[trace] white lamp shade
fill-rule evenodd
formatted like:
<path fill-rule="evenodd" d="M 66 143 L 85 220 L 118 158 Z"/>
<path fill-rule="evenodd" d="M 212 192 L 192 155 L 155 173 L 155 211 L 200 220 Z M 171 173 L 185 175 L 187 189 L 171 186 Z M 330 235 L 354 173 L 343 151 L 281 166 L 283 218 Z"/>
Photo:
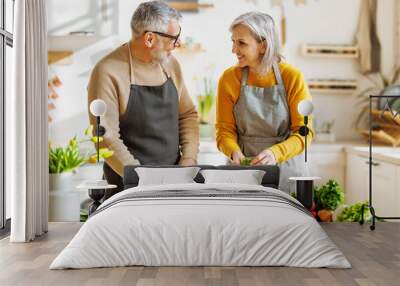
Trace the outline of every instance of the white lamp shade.
<path fill-rule="evenodd" d="M 90 111 L 92 115 L 97 116 L 103 116 L 106 112 L 107 108 L 106 104 L 103 100 L 99 99 L 94 99 L 90 104 Z"/>
<path fill-rule="evenodd" d="M 311 100 L 302 100 L 298 105 L 298 111 L 301 115 L 306 116 L 310 115 L 313 111 L 314 107 L 313 102 L 312 104 Z"/>

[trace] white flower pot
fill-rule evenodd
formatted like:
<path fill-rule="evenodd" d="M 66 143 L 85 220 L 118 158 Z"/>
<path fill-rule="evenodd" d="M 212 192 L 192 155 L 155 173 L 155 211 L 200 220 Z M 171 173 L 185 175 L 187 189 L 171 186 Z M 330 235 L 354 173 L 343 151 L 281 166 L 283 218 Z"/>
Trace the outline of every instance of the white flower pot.
<path fill-rule="evenodd" d="M 317 133 L 315 139 L 316 142 L 335 142 L 336 138 L 334 133 Z"/>
<path fill-rule="evenodd" d="M 72 179 L 73 181 L 73 175 L 75 175 L 71 172 L 63 172 L 65 173 L 61 173 L 49 174 L 49 190 L 52 191 L 70 191 L 73 186 Z"/>
<path fill-rule="evenodd" d="M 213 136 L 214 130 L 214 126 L 210 124 L 200 124 L 200 137 L 203 138 L 212 138 Z"/>

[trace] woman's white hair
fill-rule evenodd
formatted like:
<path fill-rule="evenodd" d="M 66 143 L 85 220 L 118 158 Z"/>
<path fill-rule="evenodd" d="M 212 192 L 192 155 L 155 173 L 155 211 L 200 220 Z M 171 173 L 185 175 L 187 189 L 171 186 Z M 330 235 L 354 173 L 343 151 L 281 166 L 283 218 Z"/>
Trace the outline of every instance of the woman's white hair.
<path fill-rule="evenodd" d="M 266 47 L 266 52 L 262 57 L 260 65 L 257 72 L 263 74 L 271 70 L 273 62 L 280 62 L 283 58 L 281 54 L 279 53 L 280 49 L 280 42 L 273 18 L 269 14 L 254 11 L 243 14 L 237 17 L 232 23 L 229 28 L 231 32 L 235 27 L 239 25 L 243 25 L 249 28 L 255 39 L 259 42 L 265 41 Z"/>
<path fill-rule="evenodd" d="M 145 31 L 152 31 L 165 32 L 167 31 L 169 22 L 172 20 L 180 21 L 182 17 L 180 13 L 176 9 L 172 8 L 165 3 L 161 1 L 148 1 L 140 4 L 132 16 L 130 25 L 131 25 L 132 36 L 134 40 L 135 39 L 142 36 Z"/>

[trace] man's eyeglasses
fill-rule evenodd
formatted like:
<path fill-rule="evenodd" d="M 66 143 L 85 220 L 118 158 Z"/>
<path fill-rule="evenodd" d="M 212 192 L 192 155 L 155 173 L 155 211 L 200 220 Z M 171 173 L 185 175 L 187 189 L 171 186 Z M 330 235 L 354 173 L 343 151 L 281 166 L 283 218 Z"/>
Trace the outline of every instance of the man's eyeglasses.
<path fill-rule="evenodd" d="M 155 34 L 159 35 L 163 37 L 169 38 L 174 40 L 173 45 L 176 46 L 176 44 L 179 39 L 181 32 L 181 26 L 178 34 L 178 35 L 175 36 L 168 34 L 156 31 L 145 31 L 145 33 L 150 32 L 154 33 Z"/>

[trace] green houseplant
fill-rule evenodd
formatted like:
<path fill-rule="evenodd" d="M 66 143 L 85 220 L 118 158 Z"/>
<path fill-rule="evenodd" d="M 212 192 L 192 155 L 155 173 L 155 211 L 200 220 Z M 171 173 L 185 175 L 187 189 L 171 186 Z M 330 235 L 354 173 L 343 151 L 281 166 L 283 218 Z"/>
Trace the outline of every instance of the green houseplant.
<path fill-rule="evenodd" d="M 318 217 L 319 217 L 321 221 L 332 221 L 333 212 L 339 205 L 343 204 L 344 200 L 344 194 L 340 186 L 337 181 L 331 179 L 324 185 L 320 187 L 315 187 L 314 192 L 314 199 L 318 213 Z"/>
<path fill-rule="evenodd" d="M 65 189 L 69 187 L 71 179 L 72 173 L 74 171 L 80 166 L 87 163 L 96 163 L 97 159 L 97 151 L 92 147 L 87 152 L 82 152 L 80 145 L 91 142 L 97 142 L 97 137 L 91 135 L 93 131 L 93 126 L 91 126 L 84 131 L 84 138 L 78 141 L 77 136 L 74 136 L 65 147 L 60 146 L 52 147 L 51 142 L 48 146 L 49 158 L 49 175 L 50 189 L 53 190 Z M 107 158 L 113 155 L 113 152 L 107 148 L 99 148 L 99 157 L 102 159 Z M 99 136 L 99 143 L 104 139 Z"/>
<path fill-rule="evenodd" d="M 365 221 L 369 221 L 371 217 L 371 215 L 368 207 L 368 203 L 367 201 L 365 202 L 359 202 L 352 205 L 346 206 L 344 208 L 337 218 L 338 221 L 343 222 L 347 221 L 348 222 L 360 222 L 361 220 L 362 212 L 362 208 L 364 205 L 364 216 L 363 216 Z"/>
<path fill-rule="evenodd" d="M 202 90 L 197 97 L 198 103 L 198 109 L 200 120 L 200 137 L 210 137 L 212 133 L 212 127 L 210 123 L 210 116 L 214 103 L 215 95 L 214 84 L 211 78 L 205 77 L 203 80 L 203 85 Z"/>

